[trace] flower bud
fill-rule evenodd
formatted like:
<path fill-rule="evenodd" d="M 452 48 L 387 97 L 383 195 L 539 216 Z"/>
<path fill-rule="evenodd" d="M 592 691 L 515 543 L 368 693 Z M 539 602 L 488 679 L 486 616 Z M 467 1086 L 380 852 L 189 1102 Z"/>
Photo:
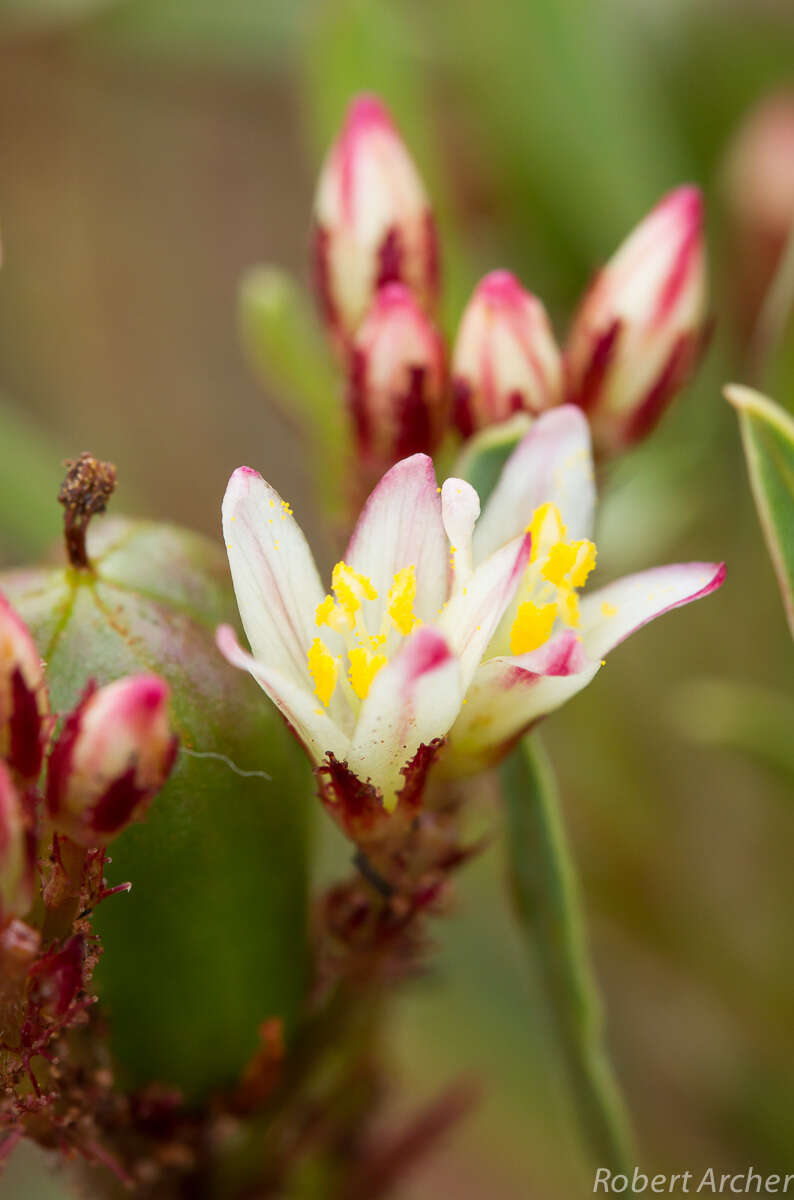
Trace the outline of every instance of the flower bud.
<path fill-rule="evenodd" d="M 364 463 L 379 474 L 398 460 L 417 452 L 432 452 L 445 432 L 447 410 L 444 345 L 440 335 L 406 286 L 395 283 L 380 289 L 353 342 L 350 361 L 349 400 L 360 455 Z"/>
<path fill-rule="evenodd" d="M 421 178 L 384 105 L 373 95 L 361 95 L 350 104 L 341 132 L 329 152 L 322 169 L 316 197 L 313 242 L 315 284 L 322 313 L 330 329 L 345 344 L 363 320 L 378 287 L 399 280 L 411 289 L 421 305 L 430 311 L 436 299 L 439 283 L 437 238 L 433 216 Z"/>
<path fill-rule="evenodd" d="M 703 346 L 706 299 L 706 281 L 701 192 L 691 186 L 682 186 L 666 195 L 632 233 L 594 280 L 575 318 L 566 347 L 567 396 L 588 413 L 596 447 L 601 454 L 612 454 L 648 434 L 674 395 L 682 388 L 693 370 Z"/>
<path fill-rule="evenodd" d="M 99 689 L 90 683 L 77 707 L 68 715 L 49 761 L 46 799 L 52 825 L 86 847 L 104 844 L 134 821 L 142 819 L 152 799 L 165 783 L 176 759 L 177 739 L 171 732 L 168 715 L 169 687 L 155 675 L 128 676 Z"/>
<path fill-rule="evenodd" d="M 26 817 L 22 802 L 6 765 L 0 762 L 0 926 L 4 925 L 12 918 L 24 915 L 30 907 L 33 899 L 33 888 L 35 864 L 35 840 Z"/>
<path fill-rule="evenodd" d="M 523 288 L 512 273 L 500 270 L 490 273 L 478 285 L 462 316 L 452 358 L 451 372 L 456 424 L 465 438 L 487 425 L 503 422 L 520 410 L 535 414 L 562 401 L 562 374 L 561 357 L 544 307 L 539 300 Z"/>
<path fill-rule="evenodd" d="M 48 699 L 41 660 L 28 628 L 0 592 L 0 756 L 18 776 L 27 781 L 35 780 L 41 768 L 48 703 Z"/>
<path fill-rule="evenodd" d="M 731 142 L 725 164 L 724 188 L 728 223 L 729 270 L 725 273 L 739 331 L 745 336 L 751 334 L 762 304 L 782 257 L 794 219 L 794 91 L 788 90 L 765 98 L 745 119 Z"/>

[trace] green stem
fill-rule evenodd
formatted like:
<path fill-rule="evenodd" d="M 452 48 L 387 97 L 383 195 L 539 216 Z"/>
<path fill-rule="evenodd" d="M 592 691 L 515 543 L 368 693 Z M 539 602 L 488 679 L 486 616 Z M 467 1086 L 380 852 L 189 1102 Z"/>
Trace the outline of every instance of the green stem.
<path fill-rule="evenodd" d="M 577 885 L 561 820 L 554 772 L 537 738 L 527 736 L 501 767 L 507 826 L 507 854 L 513 904 L 527 950 L 542 981 L 550 1021 L 555 1029 L 581 1132 L 594 1166 L 609 1167 L 614 1173 L 624 1173 L 634 1160 L 624 1105 L 604 1046 L 600 1004 L 585 943 Z"/>

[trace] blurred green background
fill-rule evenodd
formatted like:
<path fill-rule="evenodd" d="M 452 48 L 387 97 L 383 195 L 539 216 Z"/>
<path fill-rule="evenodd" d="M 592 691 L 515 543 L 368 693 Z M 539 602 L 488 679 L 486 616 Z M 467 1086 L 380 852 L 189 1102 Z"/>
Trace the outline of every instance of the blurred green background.
<path fill-rule="evenodd" d="M 749 493 L 734 416 L 720 396 L 721 383 L 743 372 L 745 341 L 734 314 L 743 306 L 724 164 L 731 140 L 750 108 L 794 79 L 794 8 L 771 0 L 376 0 L 0 0 L 0 508 L 0 564 L 37 558 L 58 535 L 61 459 L 88 449 L 117 463 L 121 485 L 113 507 L 217 532 L 219 501 L 231 468 L 249 461 L 284 493 L 328 561 L 332 549 L 294 419 L 253 379 L 239 346 L 236 305 L 240 274 L 256 262 L 276 262 L 304 278 L 308 220 L 319 158 L 351 94 L 366 86 L 383 94 L 420 163 L 439 214 L 445 258 L 447 334 L 480 273 L 507 265 L 544 299 L 560 331 L 594 268 L 667 187 L 692 179 L 706 191 L 716 334 L 696 382 L 648 444 L 621 462 L 602 480 L 599 577 L 686 557 L 728 560 L 728 584 L 715 598 L 664 618 L 619 650 L 594 685 L 546 724 L 546 742 L 558 770 L 608 1022 L 608 1040 L 649 1170 L 794 1171 L 794 902 L 791 722 L 775 691 L 792 703 L 794 655 Z M 500 839 L 462 878 L 457 913 L 435 929 L 441 950 L 431 977 L 405 991 L 397 1006 L 391 1057 L 397 1111 L 418 1103 L 453 1074 L 475 1076 L 484 1086 L 479 1111 L 405 1184 L 399 1198 L 554 1198 L 575 1195 L 566 1164 L 573 1133 L 554 1051 L 505 904 Z M 22 1151 L 0 1184 L 2 1200 L 50 1195 L 35 1155 Z M 794 399 L 794 333 L 771 375 L 778 400 Z M 327 876 L 345 863 L 325 829 L 317 872 Z"/>

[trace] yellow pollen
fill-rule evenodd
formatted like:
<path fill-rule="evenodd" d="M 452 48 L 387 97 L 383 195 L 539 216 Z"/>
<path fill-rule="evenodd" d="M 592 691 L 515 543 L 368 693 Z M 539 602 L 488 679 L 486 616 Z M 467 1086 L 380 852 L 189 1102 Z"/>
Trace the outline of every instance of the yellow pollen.
<path fill-rule="evenodd" d="M 368 695 L 372 682 L 378 673 L 386 663 L 387 659 L 385 655 L 375 653 L 363 647 L 354 647 L 349 651 L 350 677 L 350 682 L 357 697 L 362 700 Z"/>
<path fill-rule="evenodd" d="M 601 607 L 602 616 L 609 618 L 617 615 L 617 608 L 604 600 Z"/>
<path fill-rule="evenodd" d="M 527 530 L 531 535 L 532 544 L 531 549 L 531 562 L 535 562 L 541 554 L 545 542 L 553 544 L 564 541 L 566 531 L 557 506 L 551 502 L 546 502 L 538 507 L 534 512 Z"/>
<path fill-rule="evenodd" d="M 334 692 L 336 685 L 338 673 L 338 662 L 318 636 L 312 643 L 307 653 L 309 670 L 313 678 L 315 686 L 315 692 L 323 705 L 327 707 Z"/>
<path fill-rule="evenodd" d="M 556 604 L 538 605 L 531 601 L 527 601 L 520 604 L 510 632 L 510 644 L 511 652 L 516 655 L 527 653 L 544 644 L 549 638 L 556 615 Z"/>
<path fill-rule="evenodd" d="M 373 600 L 377 598 L 377 592 L 369 579 L 362 574 L 356 572 L 344 562 L 339 562 L 333 567 L 332 578 L 332 589 L 336 596 L 340 606 L 347 615 L 350 625 L 352 626 L 355 614 L 361 607 L 362 598 Z"/>
<path fill-rule="evenodd" d="M 415 564 L 396 571 L 393 581 L 388 593 L 388 614 L 400 634 L 406 636 L 421 623 L 414 613 L 414 606 L 417 588 Z"/>
<path fill-rule="evenodd" d="M 542 570 L 542 576 L 556 586 L 560 586 L 576 564 L 577 552 L 576 544 L 558 542 L 550 549 L 546 563 Z"/>
<path fill-rule="evenodd" d="M 597 554 L 596 544 L 588 540 L 582 540 L 572 544 L 576 551 L 576 560 L 575 565 L 569 576 L 571 585 L 576 588 L 583 587 L 589 575 L 595 567 Z"/>

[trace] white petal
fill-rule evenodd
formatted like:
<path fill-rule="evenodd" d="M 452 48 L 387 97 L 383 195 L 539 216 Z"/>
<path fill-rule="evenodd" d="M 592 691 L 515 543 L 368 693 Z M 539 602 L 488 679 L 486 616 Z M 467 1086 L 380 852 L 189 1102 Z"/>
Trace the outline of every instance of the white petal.
<path fill-rule="evenodd" d="M 351 769 L 363 779 L 369 779 L 382 790 L 386 807 L 390 807 L 405 781 L 401 771 L 411 760 L 420 746 L 446 735 L 460 709 L 463 695 L 458 663 L 444 637 L 434 628 L 422 627 L 409 637 L 393 660 L 377 675 L 363 704 L 352 742 L 348 762 Z"/>
<path fill-rule="evenodd" d="M 513 598 L 529 559 L 531 541 L 527 534 L 505 545 L 479 566 L 464 589 L 451 598 L 436 623 L 448 639 L 455 653 L 460 659 L 464 692 L 467 687 L 507 607 Z"/>
<path fill-rule="evenodd" d="M 255 658 L 296 683 L 312 688 L 307 661 L 307 649 L 318 632 L 315 622 L 315 611 L 324 594 L 312 555 L 302 532 L 278 493 L 251 468 L 241 467 L 232 474 L 223 502 L 223 530 L 240 616 Z"/>
<path fill-rule="evenodd" d="M 581 409 L 572 405 L 563 405 L 549 411 L 538 418 L 506 462 L 499 480 L 485 507 L 474 534 L 474 555 L 476 563 L 526 529 L 536 508 L 546 502 L 552 501 L 559 507 L 569 540 L 591 537 L 595 499 L 595 488 L 589 428 Z"/>
<path fill-rule="evenodd" d="M 654 568 L 619 580 L 584 597 L 580 604 L 581 620 L 579 630 L 588 653 L 591 657 L 600 659 L 638 628 L 664 613 L 708 594 L 720 586 L 725 578 L 724 564 L 695 562 Z"/>
<path fill-rule="evenodd" d="M 480 502 L 478 494 L 470 484 L 463 480 L 452 477 L 447 479 L 442 486 L 441 496 L 443 524 L 450 544 L 454 576 L 453 589 L 458 592 L 468 581 L 472 572 L 472 536 L 475 524 L 480 514 Z"/>
<path fill-rule="evenodd" d="M 233 629 L 229 626 L 220 626 L 216 634 L 216 642 L 220 651 L 230 664 L 250 673 L 280 710 L 297 734 L 315 763 L 320 763 L 329 750 L 340 759 L 346 759 L 350 741 L 321 706 L 315 695 L 289 677 L 255 659 L 240 647 Z"/>
<path fill-rule="evenodd" d="M 590 682 L 600 667 L 600 660 L 594 661 L 587 656 L 578 637 L 570 630 L 565 630 L 537 650 L 525 655 L 496 657 L 481 664 L 468 691 L 465 703 L 451 731 L 444 761 L 446 769 L 452 772 L 470 772 L 497 760 L 513 740 L 540 718 L 559 706 Z"/>
<path fill-rule="evenodd" d="M 441 514 L 441 502 L 432 461 L 427 455 L 417 454 L 399 462 L 385 474 L 368 499 L 351 538 L 345 556 L 346 562 L 371 580 L 378 593 L 378 600 L 367 605 L 366 616 L 370 631 L 379 628 L 389 587 L 397 570 L 415 565 L 417 588 L 415 607 L 417 615 L 425 622 L 433 619 L 447 597 L 449 581 L 449 552 Z"/>

